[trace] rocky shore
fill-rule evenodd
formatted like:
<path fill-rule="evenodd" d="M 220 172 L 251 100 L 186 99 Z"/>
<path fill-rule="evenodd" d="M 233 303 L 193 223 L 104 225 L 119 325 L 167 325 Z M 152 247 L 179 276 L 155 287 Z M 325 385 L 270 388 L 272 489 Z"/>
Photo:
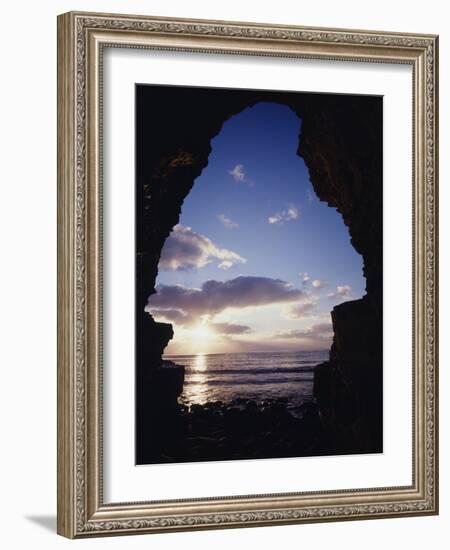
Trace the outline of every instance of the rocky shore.
<path fill-rule="evenodd" d="M 148 463 L 165 463 L 291 457 L 339 454 L 338 444 L 323 425 L 317 406 L 314 402 L 305 403 L 295 417 L 289 410 L 285 399 L 281 398 L 273 401 L 256 402 L 250 400 L 238 399 L 229 403 L 213 402 L 202 405 L 181 406 L 167 418 L 164 431 L 159 433 L 158 441 L 149 446 Z"/>

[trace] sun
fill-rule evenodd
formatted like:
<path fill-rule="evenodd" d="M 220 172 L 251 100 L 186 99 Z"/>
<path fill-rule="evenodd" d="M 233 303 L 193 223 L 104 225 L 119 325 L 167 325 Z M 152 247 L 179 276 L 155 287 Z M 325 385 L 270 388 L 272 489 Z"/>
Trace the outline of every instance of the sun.
<path fill-rule="evenodd" d="M 190 332 L 192 336 L 196 341 L 200 342 L 200 341 L 205 343 L 210 339 L 212 335 L 212 331 L 211 330 L 208 326 L 207 324 L 198 324 L 197 326 L 193 327 L 190 331 Z"/>
<path fill-rule="evenodd" d="M 190 339 L 192 348 L 194 353 L 199 354 L 203 354 L 208 353 L 212 340 L 214 333 L 208 325 L 208 324 L 204 322 L 192 327 L 189 331 L 188 339 Z"/>

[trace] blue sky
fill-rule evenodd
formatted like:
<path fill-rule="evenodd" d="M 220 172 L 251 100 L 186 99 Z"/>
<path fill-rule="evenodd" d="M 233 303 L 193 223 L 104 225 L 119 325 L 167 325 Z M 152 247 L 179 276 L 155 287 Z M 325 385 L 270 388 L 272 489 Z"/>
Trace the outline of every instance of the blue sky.
<path fill-rule="evenodd" d="M 179 225 L 167 240 L 162 254 L 157 282 L 158 293 L 150 299 L 148 308 L 156 319 L 173 323 L 176 335 L 167 350 L 167 354 L 306 349 L 328 349 L 331 340 L 330 311 L 335 304 L 365 295 L 365 280 L 362 274 L 362 259 L 351 246 L 348 230 L 336 210 L 319 201 L 312 188 L 304 161 L 296 154 L 302 121 L 288 107 L 271 103 L 260 103 L 229 119 L 213 142 L 208 165 L 197 179 L 183 206 Z"/>

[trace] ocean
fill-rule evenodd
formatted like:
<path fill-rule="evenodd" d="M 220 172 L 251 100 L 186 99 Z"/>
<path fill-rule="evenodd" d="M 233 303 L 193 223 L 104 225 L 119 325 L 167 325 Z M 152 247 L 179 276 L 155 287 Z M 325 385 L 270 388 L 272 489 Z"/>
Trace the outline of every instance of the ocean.
<path fill-rule="evenodd" d="M 313 376 L 314 366 L 329 359 L 329 351 L 297 352 L 264 352 L 186 355 L 169 356 L 163 357 L 185 367 L 185 383 L 179 402 L 185 405 L 202 404 L 213 401 L 228 403 L 237 399 L 253 400 L 258 402 L 280 398 L 285 398 L 289 409 L 295 415 L 301 404 L 312 398 Z"/>

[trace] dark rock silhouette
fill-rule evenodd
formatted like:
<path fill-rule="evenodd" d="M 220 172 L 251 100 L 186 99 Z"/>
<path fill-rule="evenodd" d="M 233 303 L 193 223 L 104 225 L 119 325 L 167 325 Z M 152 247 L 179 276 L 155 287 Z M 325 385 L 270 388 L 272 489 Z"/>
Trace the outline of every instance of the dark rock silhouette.
<path fill-rule="evenodd" d="M 289 106 L 302 120 L 298 152 L 308 167 L 312 184 L 319 198 L 338 210 L 349 229 L 352 245 L 363 256 L 367 295 L 363 299 L 337 305 L 332 312 L 334 338 L 329 361 L 316 369 L 314 391 L 324 429 L 333 441 L 328 447 L 330 452 L 382 452 L 382 110 L 382 101 L 380 97 L 239 90 L 231 90 L 138 85 L 136 95 L 136 145 L 136 397 L 137 407 L 136 426 L 137 464 L 150 462 L 149 446 L 176 422 L 167 411 L 174 405 L 175 391 L 162 390 L 162 352 L 173 334 L 171 325 L 156 322 L 144 310 L 148 298 L 154 291 L 160 254 L 166 239 L 179 220 L 181 205 L 208 161 L 211 140 L 229 117 L 261 101 L 271 101 Z M 171 396 L 168 403 L 162 401 L 167 391 Z"/>
<path fill-rule="evenodd" d="M 190 462 L 201 461 L 309 456 L 325 455 L 336 452 L 333 441 L 333 447 L 328 446 L 330 439 L 327 432 L 323 428 L 317 406 L 312 403 L 304 404 L 301 417 L 293 416 L 288 409 L 286 400 L 280 399 L 258 403 L 251 400 L 237 399 L 230 403 L 213 402 L 202 405 L 192 405 L 189 409 L 181 407 L 170 418 L 169 428 L 160 437 L 157 445 L 148 446 L 147 460 L 152 463 Z"/>

